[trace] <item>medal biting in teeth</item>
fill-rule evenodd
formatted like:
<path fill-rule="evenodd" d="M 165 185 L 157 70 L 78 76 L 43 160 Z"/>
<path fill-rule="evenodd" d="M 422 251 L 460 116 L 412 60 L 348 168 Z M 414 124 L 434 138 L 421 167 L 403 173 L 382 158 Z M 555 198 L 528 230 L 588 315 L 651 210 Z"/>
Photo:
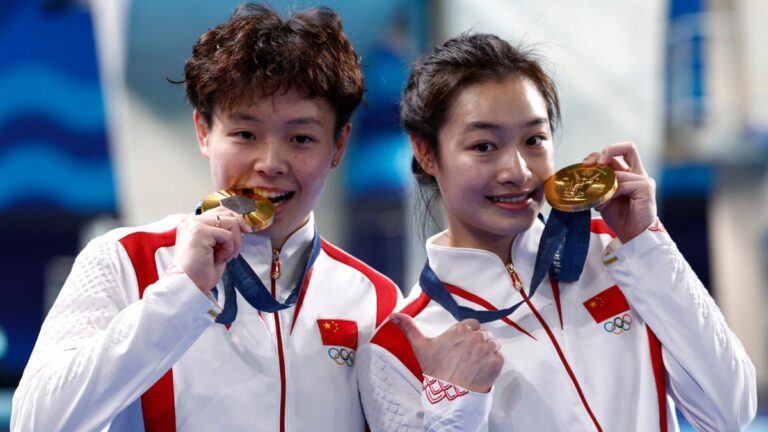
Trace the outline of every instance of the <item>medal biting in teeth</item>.
<path fill-rule="evenodd" d="M 221 206 L 241 215 L 245 221 L 249 226 L 253 227 L 254 231 L 260 231 L 270 226 L 274 220 L 275 208 L 273 204 L 267 199 L 254 194 L 247 196 L 233 189 L 227 189 L 214 192 L 209 194 L 203 199 L 201 207 L 203 212 Z"/>

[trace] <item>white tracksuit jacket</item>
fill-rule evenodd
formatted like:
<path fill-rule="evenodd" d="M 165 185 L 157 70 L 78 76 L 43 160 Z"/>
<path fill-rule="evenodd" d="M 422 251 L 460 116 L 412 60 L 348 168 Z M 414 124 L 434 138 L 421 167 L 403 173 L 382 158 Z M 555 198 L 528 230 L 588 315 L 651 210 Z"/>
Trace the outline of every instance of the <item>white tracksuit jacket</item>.
<path fill-rule="evenodd" d="M 213 323 L 213 315 L 220 310 L 184 273 L 164 272 L 172 257 L 178 215 L 144 227 L 118 229 L 92 241 L 78 257 L 68 279 L 44 323 L 32 355 L 13 399 L 11 426 L 12 431 L 173 431 L 363 431 L 365 424 L 354 371 L 354 351 L 369 340 L 375 329 L 402 300 L 396 286 L 388 279 L 325 241 L 295 306 L 273 314 L 258 312 L 238 294 L 238 315 L 231 327 Z M 313 219 L 289 238 L 280 252 L 281 275 L 273 288 L 271 281 L 272 252 L 269 240 L 252 234 L 244 237 L 241 252 L 268 289 L 276 289 L 278 301 L 285 300 L 307 262 L 315 230 Z M 223 304 L 223 288 L 219 285 L 219 304 Z"/>
<path fill-rule="evenodd" d="M 357 356 L 360 390 L 368 423 L 373 431 L 439 430 L 444 431 L 671 431 L 679 429 L 674 414 L 675 403 L 698 430 L 735 431 L 746 427 L 756 412 L 755 369 L 736 336 L 730 331 L 717 307 L 659 222 L 625 245 L 614 239 L 602 220 L 594 220 L 587 263 L 578 282 L 558 283 L 545 278 L 532 298 L 505 319 L 481 325 L 501 341 L 504 367 L 489 394 L 474 393 L 424 375 L 404 335 L 393 322 L 386 322 Z M 427 253 L 432 269 L 442 282 L 456 287 L 449 290 L 459 304 L 479 310 L 503 309 L 523 300 L 523 295 L 514 289 L 508 272 L 498 256 L 484 251 L 434 245 L 439 234 L 427 241 Z M 457 322 L 447 311 L 421 291 L 417 283 L 404 308 L 425 335 L 435 337 Z M 532 228 L 515 238 L 511 257 L 527 293 L 543 223 L 538 220 Z"/>

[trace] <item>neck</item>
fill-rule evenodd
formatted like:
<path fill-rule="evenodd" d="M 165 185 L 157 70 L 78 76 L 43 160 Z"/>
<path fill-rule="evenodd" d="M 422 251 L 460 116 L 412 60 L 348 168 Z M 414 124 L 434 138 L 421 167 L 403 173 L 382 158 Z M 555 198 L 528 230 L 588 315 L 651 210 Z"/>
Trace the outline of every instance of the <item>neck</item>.
<path fill-rule="evenodd" d="M 277 229 L 273 231 L 269 228 L 263 231 L 263 235 L 269 237 L 272 249 L 282 249 L 287 240 L 308 223 L 310 219 L 308 214 L 307 217 L 297 226 L 288 232 L 287 233 L 283 231 Z"/>
<path fill-rule="evenodd" d="M 511 263 L 511 246 L 516 236 L 503 237 L 499 236 L 490 236 L 486 238 L 470 235 L 457 230 L 449 229 L 444 237 L 437 240 L 437 244 L 447 245 L 453 247 L 478 249 L 490 252 L 498 256 L 504 264 Z"/>
<path fill-rule="evenodd" d="M 272 248 L 276 250 L 281 250 L 284 243 L 285 243 L 285 239 L 276 239 L 272 238 L 271 240 L 270 238 L 271 246 Z"/>

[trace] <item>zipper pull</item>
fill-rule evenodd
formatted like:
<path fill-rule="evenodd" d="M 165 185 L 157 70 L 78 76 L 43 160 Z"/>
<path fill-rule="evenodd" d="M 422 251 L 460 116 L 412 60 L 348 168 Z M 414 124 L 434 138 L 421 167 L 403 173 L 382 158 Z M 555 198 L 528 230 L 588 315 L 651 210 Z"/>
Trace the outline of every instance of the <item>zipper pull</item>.
<path fill-rule="evenodd" d="M 517 291 L 522 291 L 523 287 L 523 284 L 513 264 L 511 262 L 507 264 L 506 263 L 505 267 L 509 273 L 512 280 L 513 286 Z"/>
<path fill-rule="evenodd" d="M 273 256 L 271 271 L 271 278 L 276 281 L 281 276 L 280 263 L 279 259 L 280 249 L 272 249 L 272 258 Z"/>

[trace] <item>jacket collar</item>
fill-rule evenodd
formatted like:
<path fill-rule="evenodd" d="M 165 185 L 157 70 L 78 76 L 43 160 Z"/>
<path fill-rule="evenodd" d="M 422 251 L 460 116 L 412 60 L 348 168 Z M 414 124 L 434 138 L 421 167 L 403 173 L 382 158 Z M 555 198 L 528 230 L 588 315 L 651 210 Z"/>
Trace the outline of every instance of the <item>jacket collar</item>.
<path fill-rule="evenodd" d="M 499 309 L 510 307 L 523 299 L 514 287 L 509 273 L 501 259 L 496 254 L 483 250 L 439 245 L 435 242 L 447 233 L 444 231 L 429 238 L 426 243 L 427 256 L 432 270 L 443 283 L 453 285 L 484 299 Z M 530 228 L 516 236 L 511 247 L 512 261 L 523 284 L 523 289 L 528 295 L 540 237 L 544 227 L 543 221 L 536 219 Z M 548 277 L 544 279 L 532 300 L 538 306 L 542 306 L 552 300 L 552 293 L 548 286 Z M 461 305 L 467 306 L 480 310 L 479 306 L 454 295 L 454 299 Z M 521 306 L 511 317 L 519 315 L 521 310 L 529 309 Z"/>
<path fill-rule="evenodd" d="M 280 302 L 286 298 L 295 285 L 303 270 L 311 252 L 311 248 L 316 229 L 313 213 L 310 213 L 308 221 L 296 231 L 287 238 L 280 251 L 279 258 L 281 275 L 277 282 L 277 298 Z M 273 256 L 271 240 L 267 236 L 256 233 L 243 236 L 240 253 L 268 289 L 271 285 L 271 275 Z"/>

